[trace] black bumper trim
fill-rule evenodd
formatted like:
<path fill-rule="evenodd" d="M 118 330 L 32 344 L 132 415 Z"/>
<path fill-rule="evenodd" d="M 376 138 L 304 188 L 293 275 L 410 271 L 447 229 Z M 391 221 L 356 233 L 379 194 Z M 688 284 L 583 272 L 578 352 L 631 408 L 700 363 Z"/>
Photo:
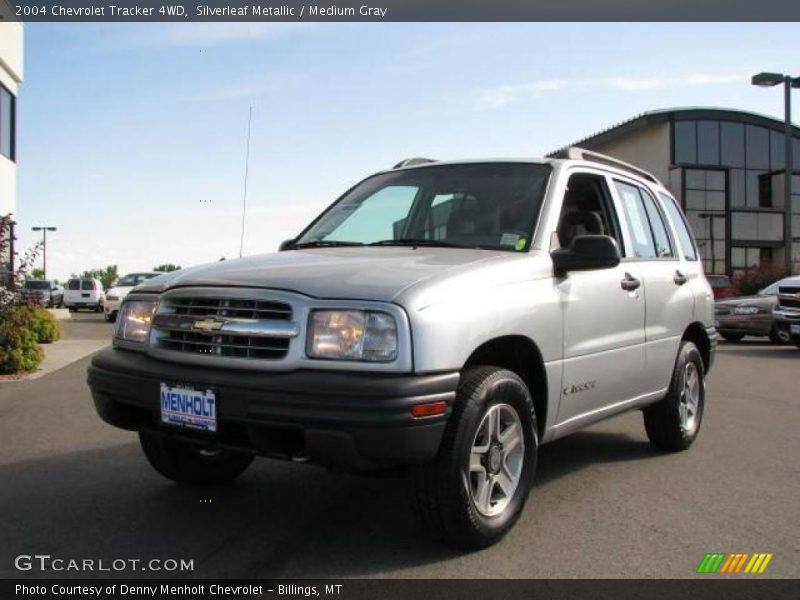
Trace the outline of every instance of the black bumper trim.
<path fill-rule="evenodd" d="M 410 407 L 420 403 L 442 400 L 451 405 L 455 397 L 460 373 L 450 372 L 427 375 L 313 371 L 269 372 L 236 371 L 228 369 L 207 369 L 156 360 L 139 352 L 110 348 L 95 354 L 88 372 L 88 380 L 98 414 L 110 424 L 130 430 L 150 430 L 212 445 L 216 444 L 273 456 L 308 458 L 314 462 L 353 467 L 365 467 L 423 461 L 435 457 L 451 407 L 441 416 L 418 419 L 411 416 Z M 214 389 L 218 398 L 219 435 L 212 437 L 161 426 L 159 422 L 159 387 L 162 382 L 175 385 L 181 384 Z"/>

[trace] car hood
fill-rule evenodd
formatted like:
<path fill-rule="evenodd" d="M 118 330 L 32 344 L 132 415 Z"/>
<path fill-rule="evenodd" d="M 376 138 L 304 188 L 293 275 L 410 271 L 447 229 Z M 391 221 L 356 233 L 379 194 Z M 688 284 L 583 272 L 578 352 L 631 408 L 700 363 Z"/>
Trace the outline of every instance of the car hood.
<path fill-rule="evenodd" d="M 108 295 L 113 295 L 122 298 L 131 292 L 135 288 L 132 286 L 123 286 L 119 287 L 113 287 L 109 289 L 106 293 Z"/>
<path fill-rule="evenodd" d="M 136 288 L 136 292 L 159 292 L 176 287 L 197 286 L 226 286 L 259 287 L 287 290 L 322 299 L 363 299 L 392 302 L 404 289 L 423 281 L 447 273 L 455 273 L 479 262 L 500 261 L 519 256 L 510 252 L 454 248 L 368 247 L 351 247 L 297 250 L 255 256 L 242 259 L 223 261 L 181 270 L 149 280 Z"/>
<path fill-rule="evenodd" d="M 753 295 L 751 296 L 743 296 L 726 298 L 715 301 L 715 305 L 722 306 L 733 306 L 750 304 L 767 303 L 774 302 L 777 296 L 763 295 Z"/>

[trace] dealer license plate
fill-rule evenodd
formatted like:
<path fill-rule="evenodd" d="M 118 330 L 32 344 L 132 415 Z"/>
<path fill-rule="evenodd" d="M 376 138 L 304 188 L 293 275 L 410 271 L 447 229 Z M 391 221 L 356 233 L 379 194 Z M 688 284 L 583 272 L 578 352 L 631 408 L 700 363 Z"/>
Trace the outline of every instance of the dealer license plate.
<path fill-rule="evenodd" d="M 180 386 L 169 386 L 161 382 L 160 389 L 160 410 L 162 423 L 192 429 L 211 432 L 217 432 L 217 409 L 215 393 L 211 390 L 201 391 L 190 387 Z"/>
<path fill-rule="evenodd" d="M 791 334 L 796 335 L 800 335 L 800 324 L 791 324 L 790 327 Z"/>

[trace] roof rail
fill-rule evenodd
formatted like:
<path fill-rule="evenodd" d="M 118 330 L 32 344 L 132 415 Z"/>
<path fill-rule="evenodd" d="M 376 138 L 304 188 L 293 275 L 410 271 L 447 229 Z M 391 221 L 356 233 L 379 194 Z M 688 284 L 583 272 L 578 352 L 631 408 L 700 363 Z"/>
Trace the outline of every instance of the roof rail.
<path fill-rule="evenodd" d="M 413 158 L 409 158 L 402 160 L 393 166 L 392 169 L 396 169 L 400 168 L 425 164 L 438 162 L 438 160 L 419 157 L 415 157 Z"/>
<path fill-rule="evenodd" d="M 579 147 L 573 146 L 561 150 L 554 154 L 554 158 L 559 158 L 583 160 L 602 164 L 631 172 L 652 182 L 661 185 L 661 182 L 653 175 L 647 171 L 628 163 L 613 157 Z"/>

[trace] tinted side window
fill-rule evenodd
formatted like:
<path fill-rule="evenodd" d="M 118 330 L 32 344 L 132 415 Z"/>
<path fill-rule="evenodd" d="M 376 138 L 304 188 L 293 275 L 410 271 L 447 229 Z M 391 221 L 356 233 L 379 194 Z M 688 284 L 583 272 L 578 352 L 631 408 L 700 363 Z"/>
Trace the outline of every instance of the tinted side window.
<path fill-rule="evenodd" d="M 680 210 L 673 199 L 668 196 L 661 194 L 663 205 L 668 216 L 674 227 L 685 259 L 693 261 L 697 259 L 697 255 L 694 243 L 684 218 Z"/>
<path fill-rule="evenodd" d="M 617 241 L 621 254 L 624 250 L 618 218 L 604 177 L 587 173 L 579 173 L 571 176 L 568 182 L 567 191 L 563 202 L 557 230 L 559 243 L 563 247 L 569 247 L 576 236 L 581 235 L 609 235 Z"/>
<path fill-rule="evenodd" d="M 657 257 L 662 258 L 674 256 L 668 232 L 662 216 L 656 205 L 655 199 L 645 190 L 640 188 L 640 193 L 643 199 L 655 243 Z"/>
<path fill-rule="evenodd" d="M 638 187 L 617 181 L 615 183 L 626 217 L 628 231 L 635 258 L 655 258 L 657 255 L 652 233 L 650 228 L 649 221 L 643 200 Z"/>

